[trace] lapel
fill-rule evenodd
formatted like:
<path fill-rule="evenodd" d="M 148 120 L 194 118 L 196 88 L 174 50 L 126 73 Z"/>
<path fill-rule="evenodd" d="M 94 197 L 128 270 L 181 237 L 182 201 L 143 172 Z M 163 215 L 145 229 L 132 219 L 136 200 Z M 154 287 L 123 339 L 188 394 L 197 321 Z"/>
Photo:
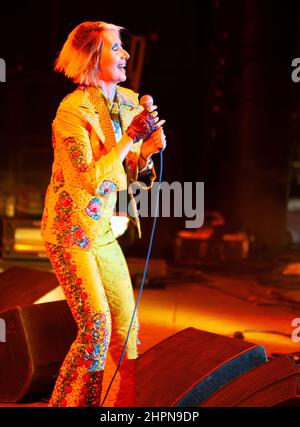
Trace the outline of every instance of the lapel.
<path fill-rule="evenodd" d="M 136 115 L 144 109 L 138 104 L 138 95 L 129 89 L 118 87 L 117 97 L 117 101 L 119 105 L 120 117 L 121 124 L 122 128 L 122 132 L 124 133 L 128 126 Z M 131 156 L 127 154 L 125 161 L 125 169 L 128 177 L 129 177 L 128 170 L 129 165 L 131 160 Z"/>
<path fill-rule="evenodd" d="M 129 89 L 118 87 L 117 96 L 117 102 L 119 106 L 121 124 L 123 133 L 131 122 L 132 120 L 142 109 L 138 104 L 138 95 Z"/>
<path fill-rule="evenodd" d="M 80 104 L 82 108 L 82 113 L 85 118 L 93 128 L 108 152 L 116 145 L 116 140 L 115 135 L 111 121 L 111 117 L 108 109 L 107 102 L 100 89 L 96 87 L 88 86 L 83 89 L 85 92 Z M 124 88 L 117 86 L 117 102 L 119 106 L 121 126 L 122 126 L 122 132 L 124 133 L 131 121 L 142 109 L 138 104 L 138 95 L 129 89 Z"/>
<path fill-rule="evenodd" d="M 85 90 L 85 95 L 82 100 L 80 106 L 86 108 L 91 111 L 85 111 L 83 109 L 82 113 L 86 120 L 88 121 L 95 131 L 108 152 L 116 145 L 116 140 L 110 116 L 104 96 L 102 94 L 100 89 L 95 87 L 86 87 Z"/>

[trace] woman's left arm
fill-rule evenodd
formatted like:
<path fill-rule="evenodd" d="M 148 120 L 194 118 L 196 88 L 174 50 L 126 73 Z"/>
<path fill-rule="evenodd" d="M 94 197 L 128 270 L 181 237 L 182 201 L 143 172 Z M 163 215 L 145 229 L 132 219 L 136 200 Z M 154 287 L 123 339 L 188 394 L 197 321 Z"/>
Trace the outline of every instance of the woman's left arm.
<path fill-rule="evenodd" d="M 143 141 L 138 143 L 133 146 L 127 157 L 127 162 L 128 168 L 129 178 L 131 182 L 141 182 L 144 189 L 145 187 L 150 189 L 156 177 L 154 166 L 152 159 L 151 160 L 152 155 L 156 154 L 165 149 L 166 145 L 166 138 L 163 129 L 159 128 Z"/>
<path fill-rule="evenodd" d="M 160 128 L 155 131 L 142 143 L 140 148 L 139 163 L 139 167 L 140 173 L 148 168 L 148 170 L 152 168 L 152 163 L 153 163 L 151 159 L 152 155 L 156 154 L 165 149 L 166 145 L 166 138 L 164 133 L 163 128 Z"/>

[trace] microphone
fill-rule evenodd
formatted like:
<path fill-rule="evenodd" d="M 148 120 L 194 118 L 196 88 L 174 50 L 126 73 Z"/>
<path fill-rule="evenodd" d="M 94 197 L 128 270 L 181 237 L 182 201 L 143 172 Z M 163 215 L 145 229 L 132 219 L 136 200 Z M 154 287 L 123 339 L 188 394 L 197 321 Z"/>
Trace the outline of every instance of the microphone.
<path fill-rule="evenodd" d="M 140 100 L 140 104 L 145 110 L 148 106 L 149 107 L 153 106 L 154 101 L 152 97 L 153 96 L 147 95 L 143 95 Z"/>
<path fill-rule="evenodd" d="M 148 108 L 152 107 L 154 103 L 153 97 L 150 95 L 143 95 L 140 100 L 140 104 L 144 109 L 145 110 Z M 163 120 L 160 120 L 157 124 L 157 129 L 162 127 L 162 125 L 167 121 Z M 155 109 L 157 108 L 155 105 Z"/>

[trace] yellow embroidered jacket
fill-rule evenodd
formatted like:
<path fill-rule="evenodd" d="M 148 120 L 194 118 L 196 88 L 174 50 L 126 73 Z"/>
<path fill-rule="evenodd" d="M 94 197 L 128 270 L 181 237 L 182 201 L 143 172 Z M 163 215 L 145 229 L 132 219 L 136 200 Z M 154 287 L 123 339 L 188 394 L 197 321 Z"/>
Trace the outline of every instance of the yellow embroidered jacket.
<path fill-rule="evenodd" d="M 94 241 L 106 231 L 116 203 L 117 191 L 126 190 L 129 182 L 135 182 L 138 177 L 138 159 L 142 141 L 133 145 L 125 160 L 125 170 L 122 162 L 114 148 L 117 143 L 106 100 L 100 89 L 93 87 L 84 87 L 80 86 L 63 100 L 60 105 L 53 123 L 52 141 L 54 153 L 54 159 L 50 183 L 47 190 L 41 228 L 42 237 L 44 241 L 66 247 L 76 246 L 87 250 L 91 249 Z M 143 110 L 138 104 L 138 95 L 129 89 L 118 87 L 117 94 L 121 125 L 124 132 L 135 116 Z M 149 177 L 148 187 L 155 178 L 154 169 Z"/>

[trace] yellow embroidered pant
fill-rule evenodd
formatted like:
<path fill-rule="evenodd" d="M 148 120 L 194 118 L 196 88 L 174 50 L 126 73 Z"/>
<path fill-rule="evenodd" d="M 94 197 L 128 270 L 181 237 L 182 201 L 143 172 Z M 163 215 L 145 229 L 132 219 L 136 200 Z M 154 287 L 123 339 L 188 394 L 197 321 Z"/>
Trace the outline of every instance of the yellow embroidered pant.
<path fill-rule="evenodd" d="M 64 292 L 67 301 L 78 327 L 78 334 L 67 355 L 61 367 L 50 401 L 48 406 L 99 406 L 103 375 L 108 349 L 114 362 L 118 363 L 127 335 L 135 304 L 132 285 L 126 261 L 118 243 L 109 228 L 102 238 L 98 240 L 91 251 L 85 251 L 79 248 L 66 248 L 48 243 L 44 243 L 55 273 Z M 125 359 L 137 359 L 137 345 L 138 321 L 135 315 L 125 354 Z"/>

